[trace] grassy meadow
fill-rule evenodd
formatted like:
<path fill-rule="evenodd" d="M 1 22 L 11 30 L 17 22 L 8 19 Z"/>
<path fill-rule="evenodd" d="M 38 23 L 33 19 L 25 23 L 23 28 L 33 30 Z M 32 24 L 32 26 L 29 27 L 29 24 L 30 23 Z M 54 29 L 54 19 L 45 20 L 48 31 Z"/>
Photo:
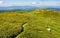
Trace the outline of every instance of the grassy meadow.
<path fill-rule="evenodd" d="M 60 38 L 60 12 L 58 12 L 50 10 L 34 10 L 36 11 L 28 12 L 8 12 L 0 13 L 0 38 Z"/>

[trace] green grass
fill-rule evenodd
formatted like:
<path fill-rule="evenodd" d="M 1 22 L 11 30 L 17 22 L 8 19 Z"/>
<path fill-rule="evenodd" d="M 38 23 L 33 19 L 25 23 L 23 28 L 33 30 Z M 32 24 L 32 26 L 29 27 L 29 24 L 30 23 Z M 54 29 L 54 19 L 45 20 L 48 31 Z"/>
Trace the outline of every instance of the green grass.
<path fill-rule="evenodd" d="M 37 10 L 33 11 L 31 13 L 25 12 L 8 12 L 0 13 L 0 38 L 60 38 L 60 13 L 58 12 L 53 11 L 49 10 Z M 46 30 L 49 29 L 50 28 L 50 30 Z"/>

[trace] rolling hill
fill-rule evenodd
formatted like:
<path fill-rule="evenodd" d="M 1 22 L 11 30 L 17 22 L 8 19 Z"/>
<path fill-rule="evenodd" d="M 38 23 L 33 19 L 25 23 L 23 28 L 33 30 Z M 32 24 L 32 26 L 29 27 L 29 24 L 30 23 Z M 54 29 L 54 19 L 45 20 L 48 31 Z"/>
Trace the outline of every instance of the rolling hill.
<path fill-rule="evenodd" d="M 58 12 L 50 10 L 37 10 L 33 11 L 28 13 L 29 12 L 8 12 L 0 13 L 0 38 L 60 38 L 60 12 Z"/>

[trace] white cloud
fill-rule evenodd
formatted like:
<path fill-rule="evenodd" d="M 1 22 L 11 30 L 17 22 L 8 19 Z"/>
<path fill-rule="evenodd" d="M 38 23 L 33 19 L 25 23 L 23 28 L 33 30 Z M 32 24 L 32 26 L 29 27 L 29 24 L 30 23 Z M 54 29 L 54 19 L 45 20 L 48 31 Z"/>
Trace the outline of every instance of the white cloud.
<path fill-rule="evenodd" d="M 35 5 L 37 4 L 37 2 L 33 2 L 30 4 Z"/>
<path fill-rule="evenodd" d="M 40 2 L 40 3 L 36 5 L 40 6 L 60 6 L 60 3 L 56 2 Z"/>
<path fill-rule="evenodd" d="M 27 4 L 23 4 L 22 2 L 22 4 L 20 3 L 16 4 L 18 3 L 3 3 L 3 1 L 0 1 L 0 6 L 60 6 L 60 3 L 58 2 L 32 2 Z"/>
<path fill-rule="evenodd" d="M 0 4 L 4 3 L 2 2 L 4 1 L 0 1 Z"/>

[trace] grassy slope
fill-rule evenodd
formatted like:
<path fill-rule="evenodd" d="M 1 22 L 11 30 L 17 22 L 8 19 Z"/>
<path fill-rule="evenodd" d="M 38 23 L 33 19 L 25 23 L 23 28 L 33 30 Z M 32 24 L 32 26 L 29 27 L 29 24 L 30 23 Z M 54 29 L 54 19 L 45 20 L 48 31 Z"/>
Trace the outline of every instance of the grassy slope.
<path fill-rule="evenodd" d="M 19 12 L 21 13 L 14 12 L 4 13 L 0 13 L 0 38 L 16 38 L 14 37 L 19 38 L 60 38 L 60 13 L 54 12 L 54 11 L 40 10 L 36 10 L 38 11 L 34 11 L 31 13 L 23 13 Z M 49 31 L 46 29 L 50 28 L 52 30 Z"/>

